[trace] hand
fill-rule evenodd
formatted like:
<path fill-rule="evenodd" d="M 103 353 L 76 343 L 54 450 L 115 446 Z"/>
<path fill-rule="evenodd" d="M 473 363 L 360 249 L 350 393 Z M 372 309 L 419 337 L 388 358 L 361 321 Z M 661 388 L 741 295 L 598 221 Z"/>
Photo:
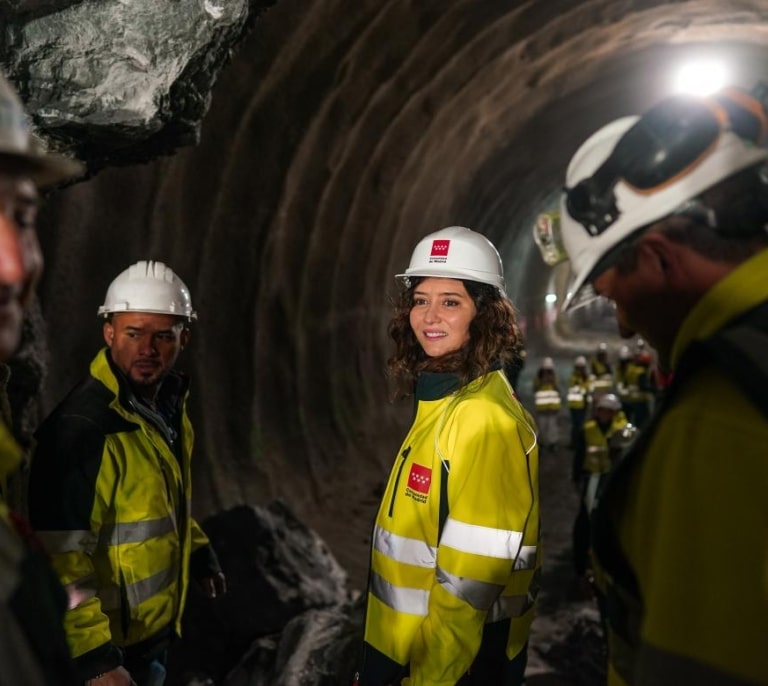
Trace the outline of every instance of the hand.
<path fill-rule="evenodd" d="M 210 576 L 203 578 L 200 582 L 203 590 L 207 597 L 212 599 L 226 594 L 227 589 L 225 576 L 222 572 L 218 572 Z"/>
<path fill-rule="evenodd" d="M 136 682 L 134 682 L 129 673 L 124 667 L 121 666 L 104 673 L 97 677 L 85 681 L 85 686 L 137 686 Z"/>

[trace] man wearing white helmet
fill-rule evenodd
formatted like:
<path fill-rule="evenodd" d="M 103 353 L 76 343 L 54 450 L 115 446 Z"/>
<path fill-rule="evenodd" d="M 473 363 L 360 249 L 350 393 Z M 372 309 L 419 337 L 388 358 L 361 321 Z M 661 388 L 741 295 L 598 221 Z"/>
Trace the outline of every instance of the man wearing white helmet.
<path fill-rule="evenodd" d="M 189 324 L 196 316 L 186 284 L 163 262 L 139 261 L 114 278 L 98 313 L 104 317 L 103 334 L 106 345 L 91 362 L 89 374 L 40 425 L 30 479 L 30 516 L 63 582 L 72 589 L 73 600 L 64 622 L 81 680 L 94 686 L 161 685 L 166 651 L 174 636 L 179 634 L 189 578 L 198 580 L 210 598 L 225 593 L 224 577 L 207 538 L 191 516 L 191 456 L 193 432 L 186 410 L 188 379 L 173 368 L 190 335 Z"/>
<path fill-rule="evenodd" d="M 766 365 L 768 318 L 768 207 L 765 90 L 762 84 L 751 93 L 733 88 L 707 98 L 675 96 L 659 103 L 639 117 L 625 117 L 603 127 L 582 145 L 569 165 L 562 207 L 562 237 L 574 274 L 565 308 L 573 307 L 594 292 L 614 300 L 620 332 L 626 337 L 640 334 L 657 351 L 662 368 L 672 371 L 672 380 L 647 427 L 611 477 L 593 517 L 594 552 L 607 612 L 610 684 L 767 684 L 768 668 L 765 651 L 768 622 L 765 532 L 768 528 L 765 486 L 768 481 L 768 399 Z"/>
<path fill-rule="evenodd" d="M 517 686 L 523 682 L 527 643 L 538 588 L 539 550 L 538 450 L 532 420 L 516 398 L 502 368 L 518 345 L 515 312 L 505 293 L 502 264 L 495 247 L 482 235 L 463 227 L 449 227 L 425 237 L 415 246 L 408 269 L 397 277 L 403 285 L 388 329 L 396 348 L 388 366 L 402 393 L 415 396 L 417 404 L 413 423 L 398 452 L 377 515 L 373 534 L 363 654 L 356 682 L 361 686 L 437 684 Z"/>
<path fill-rule="evenodd" d="M 24 458 L 24 451 L 13 436 L 11 419 L 3 408 L 0 418 L 0 683 L 30 686 L 52 686 L 76 684 L 75 675 L 63 628 L 63 618 L 67 605 L 66 593 L 31 532 L 31 527 L 9 505 L 9 486 L 16 478 Z M 42 271 L 43 261 L 36 233 L 39 188 L 73 179 L 83 171 L 80 165 L 68 159 L 44 153 L 34 139 L 22 103 L 4 75 L 0 73 L 0 394 L 0 409 L 9 405 L 6 388 L 10 368 L 5 364 L 16 351 L 21 339 L 23 317 Z"/>

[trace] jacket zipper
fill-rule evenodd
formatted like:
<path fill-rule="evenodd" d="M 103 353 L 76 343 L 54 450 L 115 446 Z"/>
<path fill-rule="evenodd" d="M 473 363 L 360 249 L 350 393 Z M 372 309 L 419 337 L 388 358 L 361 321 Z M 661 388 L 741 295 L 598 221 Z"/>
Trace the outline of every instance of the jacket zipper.
<path fill-rule="evenodd" d="M 403 450 L 401 454 L 401 462 L 399 466 L 393 489 L 388 515 L 389 517 L 393 517 L 393 510 L 398 486 L 402 471 L 404 467 L 407 458 L 411 450 L 411 446 L 409 446 Z"/>

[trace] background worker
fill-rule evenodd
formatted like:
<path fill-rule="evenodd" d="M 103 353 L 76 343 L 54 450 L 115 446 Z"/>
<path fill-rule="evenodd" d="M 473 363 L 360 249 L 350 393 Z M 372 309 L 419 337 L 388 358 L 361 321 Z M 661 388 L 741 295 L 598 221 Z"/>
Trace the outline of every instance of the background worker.
<path fill-rule="evenodd" d="M 36 224 L 39 201 L 38 188 L 71 179 L 83 172 L 79 165 L 64 158 L 43 153 L 34 142 L 25 111 L 17 95 L 4 75 L 0 73 L 0 233 L 0 372 L 2 380 L 0 406 L 5 409 L 0 415 L 0 683 L 4 686 L 70 686 L 76 683 L 74 670 L 63 629 L 63 618 L 67 605 L 67 595 L 26 521 L 7 504 L 7 490 L 10 479 L 16 476 L 25 455 L 12 433 L 6 389 L 8 370 L 6 363 L 16 350 L 21 339 L 24 314 L 33 298 L 35 287 L 43 269 L 43 260 L 36 232 Z"/>
<path fill-rule="evenodd" d="M 614 394 L 604 394 L 596 401 L 592 417 L 583 423 L 574 447 L 572 473 L 572 479 L 580 493 L 580 504 L 573 530 L 573 561 L 577 582 L 588 582 L 581 587 L 591 586 L 591 567 L 589 561 L 590 537 L 590 516 L 596 505 L 606 477 L 633 435 L 633 430 L 628 430 L 629 424 L 623 411 L 620 399 Z"/>
<path fill-rule="evenodd" d="M 644 349 L 639 349 L 631 359 L 625 370 L 624 378 L 626 391 L 625 403 L 627 416 L 630 422 L 639 429 L 643 429 L 650 417 L 655 393 L 651 353 Z"/>
<path fill-rule="evenodd" d="M 627 345 L 622 345 L 619 350 L 615 374 L 615 380 L 616 394 L 622 402 L 623 411 L 627 414 L 628 389 L 626 379 L 626 373 L 633 356 L 629 346 Z"/>
<path fill-rule="evenodd" d="M 91 362 L 89 374 L 40 425 L 30 478 L 30 519 L 51 552 L 53 563 L 63 582 L 74 589 L 75 599 L 64 621 L 81 680 L 97 686 L 162 684 L 167 647 L 179 630 L 190 576 L 198 579 L 210 598 L 225 593 L 225 580 L 208 539 L 190 515 L 192 430 L 186 410 L 188 379 L 173 368 L 190 335 L 189 324 L 196 316 L 186 284 L 163 262 L 139 261 L 114 278 L 98 313 L 104 317 L 103 334 L 106 345 Z"/>
<path fill-rule="evenodd" d="M 570 415 L 570 448 L 575 447 L 587 416 L 588 407 L 591 402 L 591 385 L 590 376 L 587 370 L 587 359 L 583 356 L 577 356 L 574 361 L 574 366 L 568 381 L 568 388 L 566 400 Z"/>
<path fill-rule="evenodd" d="M 562 236 L 573 273 L 565 308 L 587 300 L 590 290 L 614 301 L 619 329 L 626 337 L 639 334 L 657 351 L 660 366 L 673 374 L 653 417 L 610 477 L 593 516 L 593 545 L 596 579 L 604 595 L 609 636 L 608 684 L 768 684 L 768 594 L 765 535 L 768 519 L 765 485 L 768 481 L 768 375 L 765 362 L 768 345 L 768 206 L 765 87 L 761 84 L 751 92 L 729 88 L 710 97 L 676 96 L 665 99 L 640 116 L 623 117 L 606 125 L 585 141 L 570 161 L 562 205 Z"/>
<path fill-rule="evenodd" d="M 424 237 L 414 249 L 408 269 L 398 277 L 404 285 L 388 328 L 396 348 L 388 366 L 402 393 L 416 395 L 415 419 L 398 452 L 377 516 L 373 534 L 363 654 L 356 682 L 361 686 L 444 684 L 517 686 L 523 682 L 528 638 L 538 588 L 539 544 L 538 450 L 532 420 L 516 398 L 503 370 L 503 362 L 515 347 L 517 332 L 514 310 L 506 295 L 501 261 L 495 248 L 483 235 L 462 227 L 448 227 Z"/>
<path fill-rule="evenodd" d="M 605 393 L 610 393 L 614 391 L 614 380 L 613 369 L 608 356 L 608 348 L 606 342 L 600 342 L 594 355 L 590 360 L 590 371 L 592 378 L 592 392 L 595 400 Z"/>
<path fill-rule="evenodd" d="M 552 452 L 556 452 L 559 446 L 560 438 L 559 417 L 562 406 L 562 398 L 559 388 L 557 375 L 553 359 L 549 357 L 544 357 L 533 380 L 534 405 L 539 432 L 539 445 Z"/>

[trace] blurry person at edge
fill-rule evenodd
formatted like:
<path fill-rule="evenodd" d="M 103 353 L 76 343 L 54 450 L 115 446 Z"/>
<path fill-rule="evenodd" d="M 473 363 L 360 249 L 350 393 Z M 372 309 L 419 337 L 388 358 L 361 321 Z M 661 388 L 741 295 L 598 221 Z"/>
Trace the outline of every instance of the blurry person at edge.
<path fill-rule="evenodd" d="M 406 272 L 397 276 L 403 285 L 388 331 L 396 346 L 388 368 L 404 395 L 415 395 L 415 418 L 398 452 L 377 514 L 372 542 L 364 643 L 355 682 L 358 686 L 517 685 L 523 683 L 529 630 L 534 613 L 541 557 L 539 539 L 538 452 L 534 421 L 515 397 L 503 370 L 506 356 L 517 348 L 515 310 L 506 296 L 501 259 L 495 247 L 482 234 L 454 225 L 426 236 L 417 244 Z"/>
<path fill-rule="evenodd" d="M 16 352 L 21 340 L 24 314 L 33 300 L 36 284 L 43 271 L 43 259 L 36 231 L 40 189 L 75 178 L 85 172 L 79 164 L 66 158 L 45 153 L 34 140 L 22 102 L 4 75 L 0 73 L 0 406 L 0 572 L 0 686 L 69 686 L 77 683 L 63 624 L 68 602 L 67 594 L 50 564 L 45 551 L 28 523 L 12 506 L 23 509 L 21 469 L 25 452 L 12 432 L 12 421 L 5 409 L 10 407 L 6 386 L 10 372 L 6 363 Z"/>

